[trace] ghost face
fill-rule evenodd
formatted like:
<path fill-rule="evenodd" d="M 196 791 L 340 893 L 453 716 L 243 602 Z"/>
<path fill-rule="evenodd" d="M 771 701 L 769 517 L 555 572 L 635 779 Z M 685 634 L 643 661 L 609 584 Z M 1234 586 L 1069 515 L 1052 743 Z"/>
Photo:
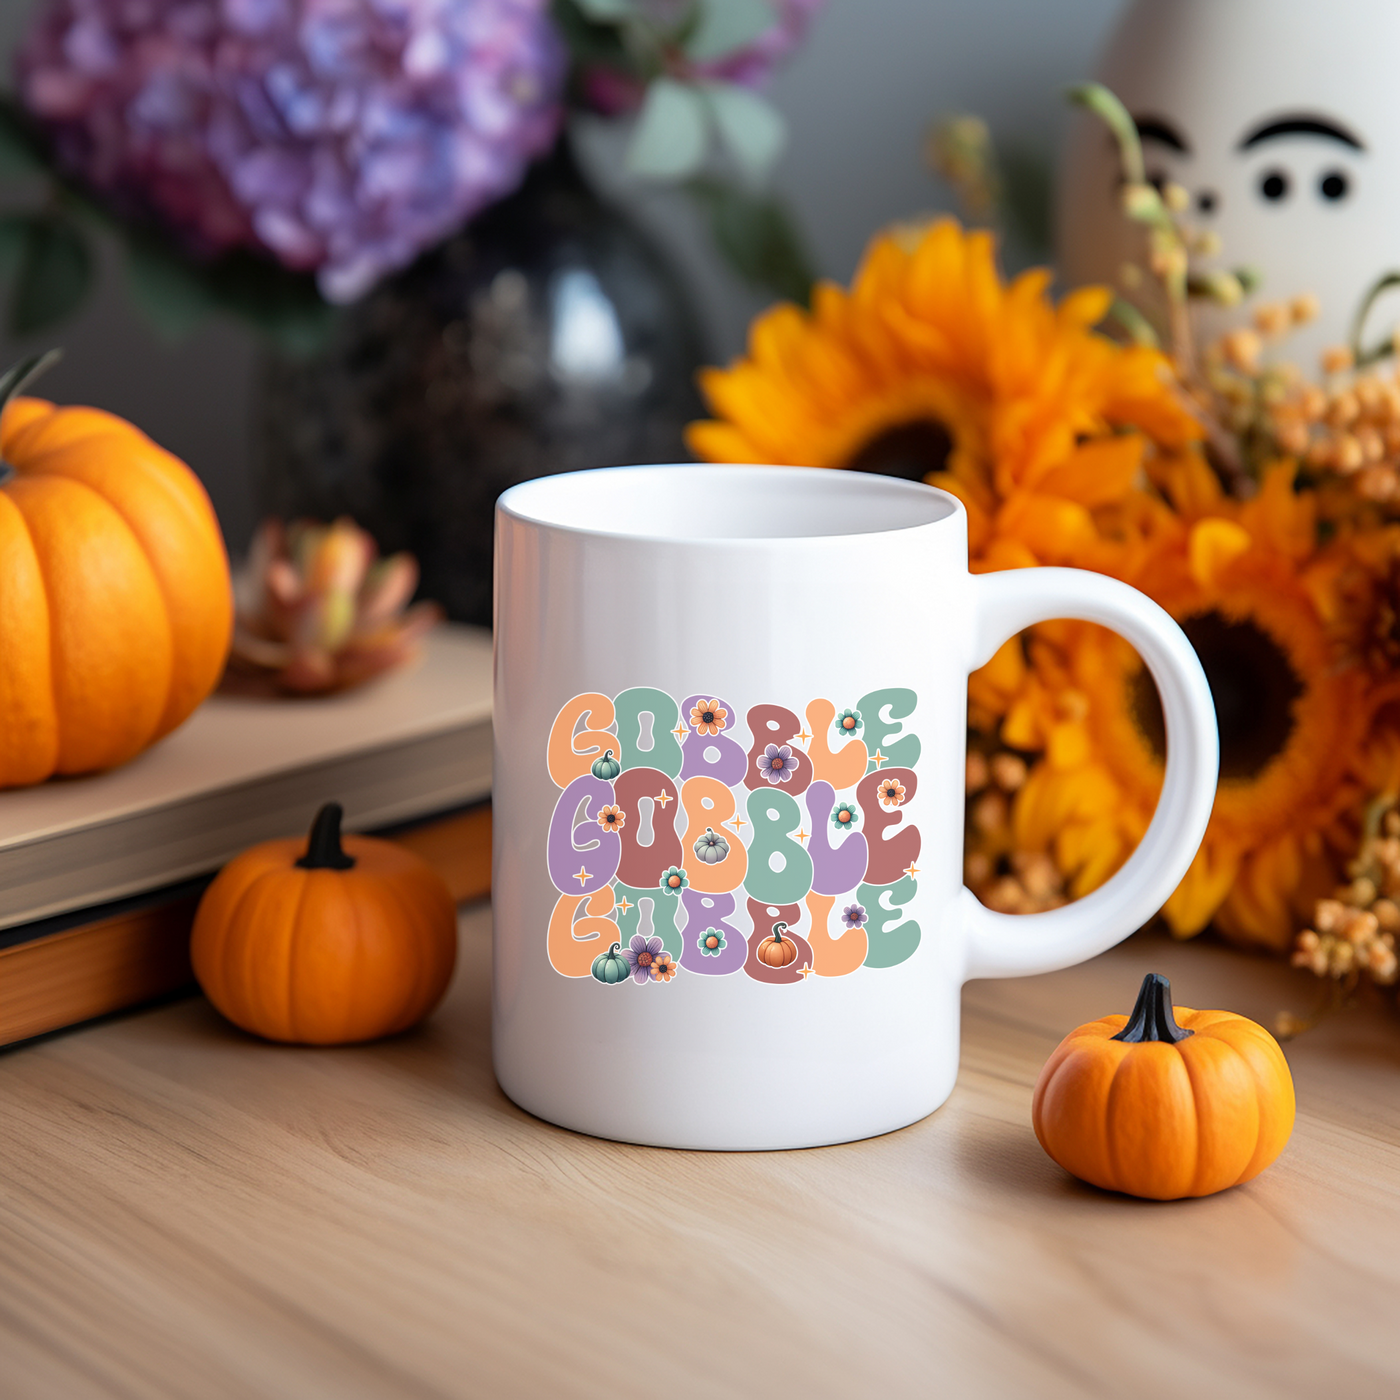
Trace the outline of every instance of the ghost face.
<path fill-rule="evenodd" d="M 1221 267 L 1251 266 L 1264 277 L 1253 304 L 1311 293 L 1323 304 L 1320 321 L 1284 341 L 1277 354 L 1314 373 L 1322 348 L 1348 340 L 1354 314 L 1366 292 L 1384 272 L 1400 267 L 1400 107 L 1394 106 L 1384 56 L 1400 47 L 1400 7 L 1383 0 L 1337 0 L 1326 6 L 1287 0 L 1139 0 L 1127 12 L 1100 67 L 1100 79 L 1116 92 L 1138 121 L 1149 178 L 1181 184 L 1190 193 L 1192 222 L 1221 235 Z M 1069 141 L 1058 214 L 1061 271 L 1068 285 L 1118 281 L 1124 261 L 1142 261 L 1141 235 L 1117 211 L 1117 152 L 1100 124 L 1080 116 Z M 1400 295 L 1379 301 L 1368 323 L 1367 342 L 1388 334 L 1400 316 Z M 1200 313 L 1199 332 L 1208 337 L 1248 316 L 1248 309 Z"/>

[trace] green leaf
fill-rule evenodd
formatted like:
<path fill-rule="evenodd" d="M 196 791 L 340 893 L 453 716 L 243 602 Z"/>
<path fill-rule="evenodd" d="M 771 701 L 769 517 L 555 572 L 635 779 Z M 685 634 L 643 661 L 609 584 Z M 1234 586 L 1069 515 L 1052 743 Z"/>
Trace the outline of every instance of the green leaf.
<path fill-rule="evenodd" d="M 784 298 L 804 305 L 808 303 L 815 275 L 791 216 L 778 198 L 756 195 L 718 180 L 696 179 L 687 188 L 708 216 L 712 236 L 720 253 L 741 277 Z"/>
<path fill-rule="evenodd" d="M 627 168 L 636 175 L 660 179 L 680 179 L 693 173 L 703 160 L 706 143 L 705 105 L 695 90 L 673 79 L 662 77 L 650 83 L 626 157 Z"/>
<path fill-rule="evenodd" d="M 632 0 L 572 0 L 573 4 L 591 21 L 599 23 L 612 23 L 621 21 L 632 15 L 634 11 Z"/>
<path fill-rule="evenodd" d="M 288 270 L 266 257 L 239 250 L 200 270 L 203 282 L 216 307 L 248 322 L 288 354 L 298 356 L 315 353 L 326 343 L 340 312 L 321 297 L 312 275 Z"/>
<path fill-rule="evenodd" d="M 766 101 L 745 88 L 725 83 L 708 83 L 703 90 L 716 125 L 727 148 L 743 168 L 752 175 L 761 176 L 769 170 L 781 152 L 786 140 L 785 124 L 781 115 Z"/>
<path fill-rule="evenodd" d="M 79 229 L 60 215 L 29 215 L 19 258 L 13 278 L 8 319 L 10 334 L 25 336 L 66 318 L 78 308 L 92 286 L 94 275 L 93 257 Z"/>
<path fill-rule="evenodd" d="M 126 237 L 128 287 L 136 303 L 157 332 L 166 340 L 179 340 L 189 333 L 212 308 L 215 301 L 200 269 L 175 253 L 159 239 L 133 230 Z"/>
<path fill-rule="evenodd" d="M 21 213 L 10 213 L 0 216 L 0 279 L 8 279 L 17 272 L 24 252 L 32 216 Z"/>
<path fill-rule="evenodd" d="M 1012 145 L 1005 150 L 1001 162 L 1004 214 L 1009 230 L 1018 237 L 1027 252 L 1036 257 L 1049 257 L 1052 246 L 1053 173 L 1051 157 L 1046 153 Z"/>
<path fill-rule="evenodd" d="M 771 4 L 764 0 L 700 0 L 698 20 L 685 42 L 686 55 L 694 62 L 703 63 L 720 59 L 751 43 L 778 23 L 778 17 Z"/>
<path fill-rule="evenodd" d="M 45 172 L 47 168 L 44 150 L 27 117 L 17 103 L 8 97 L 0 96 L 0 174 L 10 176 Z"/>

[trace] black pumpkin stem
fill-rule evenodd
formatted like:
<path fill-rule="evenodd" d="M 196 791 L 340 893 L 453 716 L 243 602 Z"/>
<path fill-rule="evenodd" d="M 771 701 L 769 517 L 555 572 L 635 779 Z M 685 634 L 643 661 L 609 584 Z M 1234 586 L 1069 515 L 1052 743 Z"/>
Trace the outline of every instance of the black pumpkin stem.
<path fill-rule="evenodd" d="M 1175 1021 L 1169 980 L 1160 974 L 1150 973 L 1144 979 L 1135 1005 L 1126 1025 L 1111 1039 L 1128 1043 L 1140 1043 L 1152 1041 L 1176 1043 L 1194 1034 L 1193 1030 L 1179 1026 Z"/>
<path fill-rule="evenodd" d="M 62 351 L 57 348 L 26 357 L 0 375 L 0 417 L 11 399 L 21 393 L 27 385 L 44 372 L 62 357 Z M 12 475 L 12 469 L 0 459 L 0 483 Z"/>
<path fill-rule="evenodd" d="M 42 374 L 62 357 L 62 351 L 56 348 L 23 358 L 0 376 L 0 414 L 11 399 L 21 393 L 31 382 Z"/>
<path fill-rule="evenodd" d="M 328 869 L 343 870 L 351 868 L 356 864 L 355 858 L 344 851 L 341 844 L 341 824 L 344 812 L 340 803 L 325 803 L 316 815 L 311 829 L 306 853 L 294 863 L 299 867 L 309 869 Z"/>

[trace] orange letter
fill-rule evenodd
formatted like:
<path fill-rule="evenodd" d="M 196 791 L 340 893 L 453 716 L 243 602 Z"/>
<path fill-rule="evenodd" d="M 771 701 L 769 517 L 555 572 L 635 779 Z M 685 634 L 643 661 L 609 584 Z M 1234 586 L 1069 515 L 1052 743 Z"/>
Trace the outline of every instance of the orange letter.
<path fill-rule="evenodd" d="M 828 782 L 838 792 L 857 783 L 866 772 L 868 753 L 863 740 L 849 739 L 839 750 L 833 751 L 830 746 L 829 737 L 836 713 L 834 704 L 827 699 L 815 699 L 806 706 L 806 716 L 812 735 L 808 750 L 815 780 Z"/>
<path fill-rule="evenodd" d="M 552 726 L 547 749 L 547 763 L 550 776 L 558 787 L 563 788 L 575 779 L 590 772 L 592 763 L 610 747 L 617 759 L 620 746 L 617 736 L 607 731 L 607 726 L 614 722 L 614 708 L 610 698 L 599 693 L 585 693 L 574 697 L 561 708 Z M 596 727 L 587 728 L 576 735 L 574 731 L 579 719 L 586 715 Z"/>
<path fill-rule="evenodd" d="M 868 938 L 863 928 L 843 929 L 838 937 L 833 937 L 828 930 L 828 920 L 835 901 L 834 897 L 810 893 L 805 897 L 812 923 L 808 936 L 813 951 L 813 970 L 819 975 L 831 977 L 848 975 L 863 964 L 868 950 Z"/>
<path fill-rule="evenodd" d="M 612 943 L 621 942 L 621 932 L 616 922 L 607 916 L 614 910 L 613 890 L 609 885 L 587 896 L 564 895 L 557 901 L 548 929 L 548 955 L 555 970 L 567 977 L 587 977 L 590 973 L 593 960 L 601 953 L 607 952 Z M 588 915 L 574 923 L 574 916 L 586 898 L 588 902 Z"/>

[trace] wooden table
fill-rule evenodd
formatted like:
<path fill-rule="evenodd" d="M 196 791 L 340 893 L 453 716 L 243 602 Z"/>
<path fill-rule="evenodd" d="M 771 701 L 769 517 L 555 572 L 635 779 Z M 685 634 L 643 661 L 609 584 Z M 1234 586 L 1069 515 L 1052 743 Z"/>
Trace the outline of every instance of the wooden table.
<path fill-rule="evenodd" d="M 1284 969 L 1207 946 L 1140 938 L 1087 966 L 1054 976 L 968 988 L 961 1079 L 948 1105 L 923 1123 L 876 1141 L 798 1153 L 715 1155 L 642 1149 L 571 1135 L 519 1112 L 494 1085 L 488 1047 L 489 912 L 464 913 L 462 969 L 449 1001 L 425 1029 L 388 1044 L 326 1052 L 255 1044 L 194 998 L 22 1047 L 0 1058 L 0 1395 L 78 1397 L 716 1396 L 1345 1397 L 1395 1395 L 1400 1379 L 1400 1023 L 1374 1010 L 1334 1020 L 1290 1047 L 1301 1111 L 1284 1158 L 1255 1183 L 1211 1199 L 1162 1206 L 1080 1187 L 1042 1155 L 1027 1121 L 1032 1082 L 1062 1031 L 1109 1009 L 1127 1010 L 1144 970 L 1167 972 L 1183 1004 L 1224 1005 L 1268 1020 L 1280 1006 L 1305 1007 L 1314 988 Z"/>

